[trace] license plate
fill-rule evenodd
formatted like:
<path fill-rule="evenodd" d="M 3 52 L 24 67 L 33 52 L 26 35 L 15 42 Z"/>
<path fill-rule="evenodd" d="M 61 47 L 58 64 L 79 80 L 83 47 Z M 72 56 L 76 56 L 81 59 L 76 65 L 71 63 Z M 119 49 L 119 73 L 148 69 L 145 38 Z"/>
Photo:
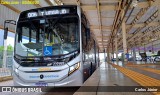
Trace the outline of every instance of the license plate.
<path fill-rule="evenodd" d="M 37 86 L 48 86 L 48 83 L 43 82 L 39 82 L 34 84 Z"/>

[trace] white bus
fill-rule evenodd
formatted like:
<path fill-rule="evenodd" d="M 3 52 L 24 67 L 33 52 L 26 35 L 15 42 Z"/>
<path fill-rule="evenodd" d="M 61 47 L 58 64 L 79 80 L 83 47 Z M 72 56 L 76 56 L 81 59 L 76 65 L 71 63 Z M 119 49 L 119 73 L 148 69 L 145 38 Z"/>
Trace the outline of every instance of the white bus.
<path fill-rule="evenodd" d="M 80 7 L 72 5 L 68 5 L 66 6 L 56 6 L 46 7 L 24 11 L 20 13 L 16 26 L 15 46 L 14 48 L 13 71 L 14 71 L 13 76 L 14 85 L 17 86 L 81 86 L 86 79 L 93 73 L 98 66 L 98 62 L 99 58 L 98 52 L 99 50 L 97 45 L 90 32 L 88 22 L 81 10 Z"/>

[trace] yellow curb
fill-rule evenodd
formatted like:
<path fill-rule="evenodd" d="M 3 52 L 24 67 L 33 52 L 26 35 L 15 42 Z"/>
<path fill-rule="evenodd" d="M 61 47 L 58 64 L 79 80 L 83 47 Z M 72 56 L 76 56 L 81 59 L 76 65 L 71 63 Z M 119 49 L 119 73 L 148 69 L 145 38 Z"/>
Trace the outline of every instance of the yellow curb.
<path fill-rule="evenodd" d="M 5 77 L 0 77 L 0 82 L 10 80 L 14 79 L 13 78 L 12 76 L 7 76 Z"/>

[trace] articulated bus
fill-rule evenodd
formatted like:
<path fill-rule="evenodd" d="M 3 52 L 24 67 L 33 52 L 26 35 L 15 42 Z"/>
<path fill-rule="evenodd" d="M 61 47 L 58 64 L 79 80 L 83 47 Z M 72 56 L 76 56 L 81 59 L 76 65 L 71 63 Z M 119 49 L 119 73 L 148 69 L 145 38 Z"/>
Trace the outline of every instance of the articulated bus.
<path fill-rule="evenodd" d="M 89 24 L 85 16 L 81 10 L 80 6 L 70 5 L 65 6 L 53 6 L 34 9 L 28 10 L 21 12 L 17 21 L 16 28 L 15 45 L 14 49 L 13 68 L 14 73 L 13 74 L 14 85 L 17 86 L 81 86 L 86 79 L 93 73 L 98 66 L 99 55 L 98 54 L 99 49 L 91 33 L 90 34 Z"/>

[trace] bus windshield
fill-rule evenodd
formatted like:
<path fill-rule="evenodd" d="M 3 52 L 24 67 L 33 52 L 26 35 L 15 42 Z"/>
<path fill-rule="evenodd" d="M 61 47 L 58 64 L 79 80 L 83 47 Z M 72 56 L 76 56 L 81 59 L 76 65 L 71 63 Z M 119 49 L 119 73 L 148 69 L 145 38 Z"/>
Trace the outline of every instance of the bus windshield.
<path fill-rule="evenodd" d="M 79 49 L 79 35 L 78 18 L 76 17 L 59 17 L 55 18 L 50 18 L 34 19 L 19 21 L 17 24 L 17 31 L 15 47 L 15 54 L 22 56 L 50 56 L 67 54 L 76 50 Z"/>

